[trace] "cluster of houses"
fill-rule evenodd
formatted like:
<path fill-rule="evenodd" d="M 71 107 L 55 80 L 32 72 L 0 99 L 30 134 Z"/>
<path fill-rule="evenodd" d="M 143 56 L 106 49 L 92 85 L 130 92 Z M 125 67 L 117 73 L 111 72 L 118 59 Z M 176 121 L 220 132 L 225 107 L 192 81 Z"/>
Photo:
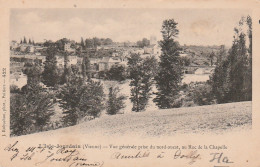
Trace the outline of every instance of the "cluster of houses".
<path fill-rule="evenodd" d="M 120 66 L 127 67 L 127 57 L 134 53 L 139 54 L 143 57 L 153 55 L 159 59 L 160 51 L 160 47 L 156 43 L 158 42 L 151 42 L 151 45 L 146 47 L 142 48 L 137 47 L 134 43 L 128 43 L 126 47 L 120 43 L 116 43 L 111 45 L 101 46 L 96 47 L 96 51 L 100 49 L 113 51 L 110 56 L 98 56 L 89 58 L 91 69 L 93 73 L 97 73 L 101 71 L 108 71 L 113 66 Z M 41 53 L 48 48 L 47 47 L 30 44 L 21 43 L 17 43 L 15 40 L 10 43 L 10 80 L 11 84 L 16 85 L 20 88 L 25 85 L 26 85 L 27 77 L 25 74 L 23 74 L 21 69 L 23 69 L 25 62 L 29 62 L 33 63 L 37 61 L 43 64 L 46 60 L 46 56 Z M 72 47 L 70 42 L 64 43 L 64 51 L 70 53 L 68 57 L 68 65 L 82 65 L 83 58 L 78 55 L 75 51 L 76 47 Z M 56 55 L 57 65 L 59 68 L 63 68 L 65 63 L 64 56 L 60 55 Z"/>
<path fill-rule="evenodd" d="M 151 37 L 149 46 L 144 46 L 143 48 L 137 47 L 137 45 L 133 43 L 128 43 L 126 47 L 125 44 L 119 43 L 115 43 L 110 45 L 100 46 L 94 49 L 95 54 L 99 50 L 108 51 L 112 51 L 111 55 L 102 56 L 98 55 L 89 58 L 90 66 L 93 76 L 97 76 L 97 74 L 102 71 L 106 71 L 110 70 L 112 66 L 122 66 L 127 68 L 127 58 L 132 54 L 139 54 L 143 58 L 150 56 L 155 56 L 155 58 L 159 60 L 159 56 L 161 55 L 161 49 L 158 45 L 156 38 Z M 48 48 L 46 47 L 32 44 L 18 43 L 15 41 L 10 42 L 10 80 L 11 84 L 16 85 L 20 88 L 27 84 L 27 76 L 22 73 L 22 70 L 24 67 L 25 62 L 30 62 L 32 63 L 36 61 L 40 62 L 42 64 L 46 61 L 46 57 L 42 53 Z M 80 66 L 82 64 L 83 58 L 76 53 L 76 49 L 80 46 L 70 42 L 66 42 L 63 47 L 64 51 L 69 53 L 67 64 L 70 65 Z M 184 68 L 184 74 L 211 74 L 215 67 L 195 66 L 188 66 Z M 60 55 L 56 55 L 57 65 L 58 68 L 63 68 L 65 63 L 64 56 Z M 183 51 L 180 56 L 183 57 L 188 56 L 187 52 Z M 74 47 L 71 46 L 74 45 Z"/>

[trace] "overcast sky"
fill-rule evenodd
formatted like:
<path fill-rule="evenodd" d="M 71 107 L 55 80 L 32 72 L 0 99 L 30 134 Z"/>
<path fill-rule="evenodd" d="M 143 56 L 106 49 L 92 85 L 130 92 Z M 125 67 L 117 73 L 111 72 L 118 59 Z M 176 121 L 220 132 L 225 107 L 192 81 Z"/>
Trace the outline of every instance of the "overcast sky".
<path fill-rule="evenodd" d="M 15 40 L 19 41 L 25 36 L 33 39 L 37 42 L 41 42 L 45 39 L 49 39 L 54 41 L 65 37 L 79 42 L 81 37 L 86 38 L 98 37 L 109 38 L 117 42 L 130 41 L 135 42 L 145 37 L 149 39 L 151 35 L 156 36 L 158 40 L 162 38 L 160 32 L 163 20 L 173 18 L 178 24 L 178 28 L 180 32 L 178 40 L 181 44 L 206 45 L 219 45 L 224 44 L 229 46 L 232 44 L 233 30 L 242 16 L 246 16 L 250 14 L 248 10 L 234 9 L 151 9 L 12 9 L 10 17 L 10 40 Z"/>

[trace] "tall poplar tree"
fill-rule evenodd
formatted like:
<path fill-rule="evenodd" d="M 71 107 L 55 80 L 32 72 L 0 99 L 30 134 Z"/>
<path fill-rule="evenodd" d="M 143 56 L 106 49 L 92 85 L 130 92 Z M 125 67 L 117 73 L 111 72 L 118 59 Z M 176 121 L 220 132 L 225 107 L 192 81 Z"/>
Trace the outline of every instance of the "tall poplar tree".
<path fill-rule="evenodd" d="M 179 55 L 180 48 L 179 43 L 175 40 L 179 33 L 179 29 L 178 31 L 177 26 L 178 23 L 173 19 L 168 19 L 170 20 L 164 20 L 163 22 L 161 31 L 163 38 L 159 43 L 160 44 L 162 53 L 160 57 L 159 67 L 158 74 L 155 78 L 157 86 L 158 92 L 156 93 L 156 97 L 154 101 L 159 108 L 169 108 L 178 107 L 178 104 L 175 102 L 178 97 L 180 87 L 182 79 L 183 73 L 182 67 L 182 63 L 181 59 Z"/>

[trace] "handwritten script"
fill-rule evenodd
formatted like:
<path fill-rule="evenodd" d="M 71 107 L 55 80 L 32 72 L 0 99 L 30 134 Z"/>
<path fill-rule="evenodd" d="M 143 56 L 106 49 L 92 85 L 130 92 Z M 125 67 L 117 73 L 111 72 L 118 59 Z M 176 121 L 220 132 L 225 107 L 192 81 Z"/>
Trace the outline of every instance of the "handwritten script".
<path fill-rule="evenodd" d="M 65 163 L 69 167 L 91 166 L 98 167 L 104 167 L 104 160 L 94 160 L 85 155 L 83 149 L 95 149 L 99 150 L 103 149 L 107 149 L 114 150 L 107 146 L 100 146 L 102 145 L 92 146 L 87 144 L 81 145 L 56 145 L 46 144 L 35 146 L 26 147 L 22 149 L 19 146 L 19 141 L 15 141 L 15 142 L 6 146 L 3 150 L 10 154 L 10 161 L 29 161 L 33 162 L 35 166 L 45 166 L 42 164 L 51 163 Z M 123 150 L 117 149 L 117 151 L 111 153 L 109 158 L 114 161 L 128 161 L 141 159 L 156 160 L 162 160 L 166 158 L 175 161 L 182 162 L 186 164 L 191 165 L 202 159 L 202 155 L 199 149 L 181 149 L 178 147 L 170 152 L 163 150 L 158 153 L 158 150 L 151 151 L 147 146 L 143 150 L 137 149 L 131 146 L 131 149 L 127 151 Z M 214 152 L 209 154 L 210 158 L 208 161 L 208 163 L 218 167 L 228 167 L 234 162 L 226 155 L 222 152 Z M 101 157 L 97 157 L 98 159 L 103 158 Z"/>

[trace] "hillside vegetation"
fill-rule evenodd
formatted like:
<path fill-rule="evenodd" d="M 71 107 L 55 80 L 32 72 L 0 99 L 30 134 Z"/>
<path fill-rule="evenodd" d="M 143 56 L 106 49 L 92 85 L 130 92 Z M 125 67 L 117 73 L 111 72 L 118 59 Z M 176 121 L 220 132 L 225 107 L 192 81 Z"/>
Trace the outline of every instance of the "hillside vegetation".
<path fill-rule="evenodd" d="M 83 122 L 75 126 L 40 133 L 35 135 L 45 135 L 50 136 L 64 134 L 80 133 L 86 135 L 98 135 L 111 136 L 134 135 L 142 137 L 149 137 L 172 136 L 188 133 L 206 134 L 210 133 L 219 134 L 224 134 L 228 132 L 247 130 L 251 129 L 252 123 L 252 114 L 251 110 L 252 106 L 252 102 L 239 102 L 237 103 L 233 103 L 213 105 L 184 108 L 172 109 L 163 109 L 146 112 L 124 114 L 111 116 L 105 116 L 89 121 Z"/>

